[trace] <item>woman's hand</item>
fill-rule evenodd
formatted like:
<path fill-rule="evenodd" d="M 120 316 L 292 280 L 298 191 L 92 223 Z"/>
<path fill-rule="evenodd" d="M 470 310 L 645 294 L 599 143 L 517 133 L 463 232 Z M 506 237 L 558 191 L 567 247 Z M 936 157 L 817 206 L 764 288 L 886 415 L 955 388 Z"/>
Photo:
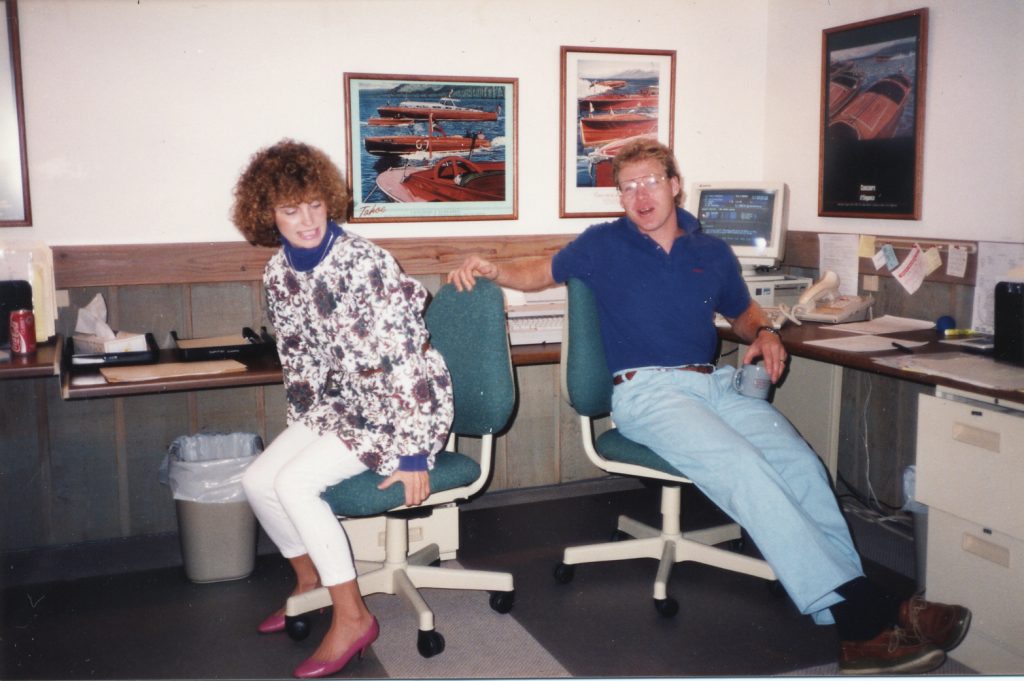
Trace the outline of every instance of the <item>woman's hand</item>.
<path fill-rule="evenodd" d="M 403 471 L 399 470 L 392 474 L 377 487 L 381 490 L 385 490 L 397 482 L 403 483 L 405 498 L 405 506 L 418 506 L 430 495 L 429 472 L 425 471 Z"/>

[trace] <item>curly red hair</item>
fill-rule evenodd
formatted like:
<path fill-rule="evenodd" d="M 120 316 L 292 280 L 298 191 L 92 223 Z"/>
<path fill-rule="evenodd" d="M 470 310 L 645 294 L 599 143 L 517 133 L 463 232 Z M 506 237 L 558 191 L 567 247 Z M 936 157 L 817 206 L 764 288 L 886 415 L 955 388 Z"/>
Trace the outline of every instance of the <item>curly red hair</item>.
<path fill-rule="evenodd" d="M 287 138 L 276 144 L 256 152 L 236 183 L 231 218 L 235 226 L 251 244 L 272 247 L 282 242 L 274 217 L 275 208 L 286 203 L 319 200 L 325 204 L 329 218 L 339 223 L 343 222 L 347 213 L 349 196 L 346 185 L 339 169 L 322 150 Z"/>

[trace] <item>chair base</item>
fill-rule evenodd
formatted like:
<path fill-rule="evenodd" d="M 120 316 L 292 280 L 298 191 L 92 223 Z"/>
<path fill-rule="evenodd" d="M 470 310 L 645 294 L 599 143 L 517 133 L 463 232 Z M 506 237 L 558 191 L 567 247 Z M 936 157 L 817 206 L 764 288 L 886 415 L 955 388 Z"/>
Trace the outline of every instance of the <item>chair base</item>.
<path fill-rule="evenodd" d="M 427 545 L 412 554 L 408 554 L 408 523 L 406 518 L 389 514 L 386 518 L 386 556 L 383 563 L 374 563 L 372 569 L 356 577 L 362 596 L 380 593 L 400 595 L 416 612 L 419 631 L 425 632 L 434 630 L 434 614 L 418 592 L 419 588 L 437 588 L 490 591 L 502 594 L 512 594 L 514 590 L 512 574 L 506 573 L 441 567 L 432 565 L 440 560 L 437 544 Z M 286 604 L 286 616 L 294 617 L 332 605 L 328 589 L 322 587 L 290 598 Z M 492 598 L 491 607 L 500 612 L 507 612 L 511 607 L 511 595 L 501 600 Z"/>
<path fill-rule="evenodd" d="M 563 552 L 563 565 L 575 565 L 585 563 L 646 558 L 660 560 L 652 595 L 656 602 L 667 600 L 667 585 L 673 564 L 688 561 L 693 561 L 773 581 L 777 579 L 770 566 L 765 561 L 713 546 L 718 543 L 738 539 L 741 535 L 740 527 L 733 523 L 682 533 L 680 527 L 681 489 L 676 485 L 666 485 L 662 491 L 662 507 L 663 527 L 658 529 L 625 516 L 619 516 L 617 530 L 635 538 L 567 548 Z"/>

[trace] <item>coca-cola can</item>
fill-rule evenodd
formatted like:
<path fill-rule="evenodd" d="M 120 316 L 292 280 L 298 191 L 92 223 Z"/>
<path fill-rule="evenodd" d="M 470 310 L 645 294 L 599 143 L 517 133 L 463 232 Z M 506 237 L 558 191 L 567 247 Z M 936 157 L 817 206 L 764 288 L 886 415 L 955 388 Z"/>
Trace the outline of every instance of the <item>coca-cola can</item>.
<path fill-rule="evenodd" d="M 36 336 L 33 311 L 27 309 L 11 310 L 10 317 L 10 345 L 12 353 L 19 354 L 29 354 L 36 351 Z"/>

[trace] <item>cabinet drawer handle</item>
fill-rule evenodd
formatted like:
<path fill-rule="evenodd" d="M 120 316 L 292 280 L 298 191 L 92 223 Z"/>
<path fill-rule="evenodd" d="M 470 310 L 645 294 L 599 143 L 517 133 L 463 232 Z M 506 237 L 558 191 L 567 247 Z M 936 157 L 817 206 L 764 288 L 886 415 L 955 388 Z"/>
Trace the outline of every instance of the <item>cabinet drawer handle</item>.
<path fill-rule="evenodd" d="M 1006 568 L 1010 568 L 1010 552 L 1008 548 L 999 545 L 968 533 L 964 533 L 962 541 L 962 546 L 963 550 Z"/>
<path fill-rule="evenodd" d="M 953 439 L 971 445 L 989 450 L 998 453 L 1000 452 L 1000 433 L 979 428 L 969 425 L 957 422 L 953 424 L 952 435 Z"/>

